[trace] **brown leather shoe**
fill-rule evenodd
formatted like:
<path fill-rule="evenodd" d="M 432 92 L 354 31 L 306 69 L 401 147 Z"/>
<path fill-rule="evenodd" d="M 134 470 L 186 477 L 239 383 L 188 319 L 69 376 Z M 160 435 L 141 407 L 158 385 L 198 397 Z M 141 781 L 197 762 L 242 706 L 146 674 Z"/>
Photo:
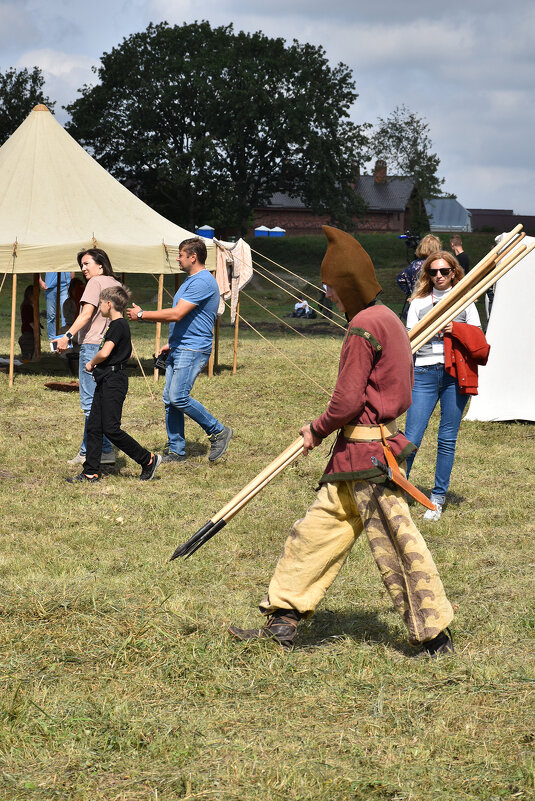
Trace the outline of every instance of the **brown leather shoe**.
<path fill-rule="evenodd" d="M 269 616 L 266 626 L 258 629 L 241 629 L 231 625 L 228 629 L 228 632 L 240 641 L 245 641 L 253 639 L 266 638 L 273 639 L 285 649 L 291 649 L 297 632 L 297 626 L 300 616 L 298 612 L 294 610 L 278 610 Z"/>

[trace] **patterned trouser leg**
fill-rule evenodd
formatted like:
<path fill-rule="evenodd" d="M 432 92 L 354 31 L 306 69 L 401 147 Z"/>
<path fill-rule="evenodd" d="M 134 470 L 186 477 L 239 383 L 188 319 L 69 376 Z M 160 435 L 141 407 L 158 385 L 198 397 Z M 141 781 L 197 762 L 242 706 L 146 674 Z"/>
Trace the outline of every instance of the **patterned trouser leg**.
<path fill-rule="evenodd" d="M 355 482 L 353 487 L 355 500 L 377 566 L 395 607 L 407 626 L 410 640 L 415 643 L 425 642 L 436 636 L 449 625 L 453 617 L 453 610 L 447 598 L 435 564 L 426 543 L 411 518 L 407 503 L 401 491 L 368 482 Z"/>
<path fill-rule="evenodd" d="M 421 535 L 411 519 L 407 505 L 400 491 L 362 481 L 358 482 L 339 482 L 322 485 L 306 516 L 295 524 L 286 542 L 268 589 L 268 595 L 259 606 L 265 615 L 277 609 L 294 609 L 306 616 L 312 614 L 337 575 L 364 526 L 374 558 L 396 609 L 404 620 L 412 642 L 423 642 L 431 639 L 450 624 L 453 614 L 431 555 Z"/>

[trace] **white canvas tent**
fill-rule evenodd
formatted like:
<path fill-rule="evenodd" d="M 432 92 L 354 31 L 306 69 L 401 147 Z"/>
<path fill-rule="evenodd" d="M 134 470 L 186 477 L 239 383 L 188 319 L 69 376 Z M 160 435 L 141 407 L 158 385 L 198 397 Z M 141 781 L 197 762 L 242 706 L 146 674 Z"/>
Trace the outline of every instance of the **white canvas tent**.
<path fill-rule="evenodd" d="M 39 273 L 78 270 L 76 254 L 84 248 L 99 247 L 107 252 L 116 273 L 159 274 L 158 309 L 162 306 L 163 274 L 180 273 L 177 261 L 178 247 L 181 241 L 194 235 L 158 214 L 118 182 L 67 133 L 44 105 L 37 105 L 0 149 L 0 273 L 13 273 L 13 286 L 9 383 L 13 384 L 14 339 L 16 276 L 21 273 L 34 273 L 34 286 Z M 215 244 L 206 239 L 208 251 L 207 267 L 215 270 Z M 159 345 L 161 323 L 156 325 L 156 349 Z"/>
<path fill-rule="evenodd" d="M 28 273 L 77 270 L 76 253 L 83 248 L 98 247 L 106 250 L 117 273 L 129 272 L 162 274 L 179 272 L 176 258 L 180 241 L 194 235 L 160 215 L 125 188 L 94 160 L 61 126 L 45 106 L 39 104 L 0 149 L 0 272 Z M 207 240 L 209 254 L 208 267 L 215 269 L 215 245 Z"/>
<path fill-rule="evenodd" d="M 498 282 L 486 335 L 491 348 L 487 365 L 479 368 L 479 394 L 472 399 L 465 419 L 481 421 L 535 420 L 535 373 L 533 369 L 533 355 L 535 348 L 534 306 L 531 289 L 535 273 L 535 251 L 532 251 Z M 525 245 L 535 242 L 533 237 L 525 237 Z"/>

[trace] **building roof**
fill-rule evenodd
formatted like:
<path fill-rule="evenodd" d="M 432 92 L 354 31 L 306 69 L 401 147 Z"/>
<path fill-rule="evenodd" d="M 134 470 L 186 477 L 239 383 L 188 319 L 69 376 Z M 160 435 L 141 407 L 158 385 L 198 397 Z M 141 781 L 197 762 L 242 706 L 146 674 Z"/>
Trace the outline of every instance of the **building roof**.
<path fill-rule="evenodd" d="M 414 182 L 409 178 L 390 176 L 385 183 L 375 183 L 373 175 L 361 175 L 355 186 L 355 192 L 360 195 L 367 205 L 369 211 L 393 212 L 405 210 L 414 187 Z M 307 207 L 301 198 L 293 197 L 286 193 L 277 192 L 273 194 L 268 204 L 269 208 L 288 209 L 306 209 Z"/>
<path fill-rule="evenodd" d="M 468 232 L 472 230 L 471 225 L 471 213 L 465 208 L 454 198 L 433 198 L 424 201 L 426 212 L 429 218 L 431 231 L 461 231 Z"/>
<path fill-rule="evenodd" d="M 388 211 L 392 212 L 405 210 L 414 187 L 414 183 L 410 178 L 393 176 L 387 178 L 386 183 L 376 183 L 373 175 L 361 175 L 355 186 L 356 193 L 359 194 L 367 205 L 369 211 Z"/>

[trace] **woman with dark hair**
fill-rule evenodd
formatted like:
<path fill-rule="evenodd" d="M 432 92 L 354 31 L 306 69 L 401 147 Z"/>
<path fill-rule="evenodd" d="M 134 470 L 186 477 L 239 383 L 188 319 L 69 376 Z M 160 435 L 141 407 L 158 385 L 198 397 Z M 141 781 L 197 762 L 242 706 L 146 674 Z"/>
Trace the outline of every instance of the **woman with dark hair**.
<path fill-rule="evenodd" d="M 470 394 L 477 394 L 477 364 L 485 364 L 488 355 L 489 347 L 481 330 L 479 315 L 473 302 L 430 341 L 416 352 L 415 359 L 415 381 L 412 396 L 412 403 L 407 412 L 405 436 L 419 448 L 435 405 L 440 401 L 440 418 L 434 488 L 431 494 L 431 500 L 436 506 L 436 511 L 428 510 L 423 518 L 438 522 L 444 505 L 454 461 L 456 442 L 462 416 Z M 429 256 L 425 261 L 408 311 L 407 326 L 408 331 L 461 280 L 464 273 L 454 256 L 447 251 L 438 251 Z M 407 476 L 410 471 L 415 456 L 415 451 L 407 457 Z"/>
<path fill-rule="evenodd" d="M 85 416 L 85 423 L 83 439 L 78 454 L 67 463 L 73 465 L 84 464 L 86 456 L 86 429 L 96 385 L 92 374 L 86 370 L 85 366 L 99 350 L 108 322 L 100 312 L 100 295 L 103 289 L 121 285 L 114 275 L 108 255 L 100 248 L 92 248 L 78 252 L 77 261 L 87 283 L 80 301 L 80 312 L 63 337 L 58 340 L 57 350 L 61 352 L 66 351 L 72 338 L 77 334 L 80 347 L 79 362 L 79 384 L 81 408 Z M 111 442 L 104 436 L 101 464 L 115 464 L 115 456 Z"/>

